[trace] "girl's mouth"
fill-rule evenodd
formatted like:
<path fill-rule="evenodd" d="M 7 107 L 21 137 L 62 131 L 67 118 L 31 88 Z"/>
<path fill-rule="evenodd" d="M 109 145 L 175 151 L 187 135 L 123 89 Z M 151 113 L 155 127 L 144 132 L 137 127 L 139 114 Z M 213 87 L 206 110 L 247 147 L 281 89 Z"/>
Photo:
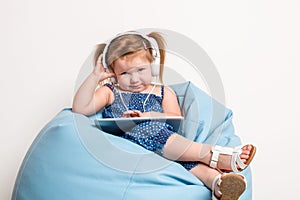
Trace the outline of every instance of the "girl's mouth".
<path fill-rule="evenodd" d="M 139 91 L 143 89 L 143 85 L 133 85 L 129 87 L 131 88 L 130 89 L 133 91 Z"/>

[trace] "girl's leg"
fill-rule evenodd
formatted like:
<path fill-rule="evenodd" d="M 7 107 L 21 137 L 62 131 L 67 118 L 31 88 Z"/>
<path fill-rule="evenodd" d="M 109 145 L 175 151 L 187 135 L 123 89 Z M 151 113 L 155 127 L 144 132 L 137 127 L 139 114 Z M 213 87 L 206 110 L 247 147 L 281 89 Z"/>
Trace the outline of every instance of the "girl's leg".
<path fill-rule="evenodd" d="M 221 175 L 218 171 L 203 164 L 199 164 L 189 171 L 193 174 L 205 184 L 207 188 L 211 190 L 214 197 L 213 199 L 220 199 L 222 195 L 222 199 L 238 200 L 238 198 L 242 195 L 246 188 L 246 183 L 243 177 L 243 176 L 236 174 L 225 174 Z"/>
<path fill-rule="evenodd" d="M 209 166 L 211 160 L 212 154 L 211 150 L 213 145 L 207 144 L 203 144 L 194 142 L 183 137 L 177 134 L 172 134 L 168 139 L 163 149 L 163 156 L 167 158 L 172 160 L 185 161 L 199 161 Z M 217 168 L 224 170 L 231 170 L 231 156 L 229 155 L 220 154 L 218 163 Z M 242 148 L 242 152 L 240 157 L 244 163 L 246 162 L 249 157 L 251 149 L 251 145 L 247 145 Z"/>
<path fill-rule="evenodd" d="M 198 164 L 198 165 L 191 169 L 190 172 L 194 175 L 200 180 L 204 183 L 205 186 L 211 190 L 212 190 L 212 185 L 215 178 L 217 176 L 221 173 L 216 170 L 216 169 L 211 168 L 206 165 L 202 164 Z M 216 191 L 220 191 L 219 190 L 219 188 L 216 184 L 214 187 L 214 190 L 216 190 L 211 192 L 218 198 L 220 198 L 221 195 Z"/>
<path fill-rule="evenodd" d="M 173 132 L 165 123 L 148 121 L 135 126 L 131 131 L 125 133 L 122 137 L 123 137 L 133 142 L 138 144 L 151 151 L 157 152 L 161 154 L 165 157 L 171 160 L 182 161 L 199 161 L 209 166 L 212 156 L 212 145 L 208 144 L 202 144 L 194 142 L 183 137 Z M 214 168 L 218 168 L 225 171 L 232 171 L 231 160 L 231 156 L 222 154 L 220 154 L 219 159 L 216 166 L 211 166 Z M 250 155 L 251 147 L 244 146 L 241 155 L 240 153 L 241 162 L 246 163 Z"/>

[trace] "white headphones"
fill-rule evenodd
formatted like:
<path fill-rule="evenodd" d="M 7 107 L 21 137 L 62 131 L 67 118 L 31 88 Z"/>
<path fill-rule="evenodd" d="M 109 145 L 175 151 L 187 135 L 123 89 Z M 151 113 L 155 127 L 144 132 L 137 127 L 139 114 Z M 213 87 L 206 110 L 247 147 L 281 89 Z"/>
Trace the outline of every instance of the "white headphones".
<path fill-rule="evenodd" d="M 152 76 L 157 77 L 159 76 L 160 68 L 160 54 L 158 45 L 155 39 L 144 34 L 138 32 L 134 32 L 132 31 L 130 32 L 125 32 L 117 35 L 113 38 L 106 42 L 106 45 L 103 51 L 103 58 L 102 63 L 104 68 L 108 69 L 107 61 L 106 60 L 106 56 L 108 49 L 109 46 L 114 39 L 124 35 L 135 34 L 133 35 L 138 35 L 145 39 L 150 42 L 151 47 L 147 47 L 149 48 L 152 48 L 154 52 L 154 57 L 155 57 L 154 61 L 151 66 L 152 66 Z M 112 78 L 111 81 L 115 82 L 114 78 Z M 146 45 L 144 43 L 145 49 L 147 49 Z"/>

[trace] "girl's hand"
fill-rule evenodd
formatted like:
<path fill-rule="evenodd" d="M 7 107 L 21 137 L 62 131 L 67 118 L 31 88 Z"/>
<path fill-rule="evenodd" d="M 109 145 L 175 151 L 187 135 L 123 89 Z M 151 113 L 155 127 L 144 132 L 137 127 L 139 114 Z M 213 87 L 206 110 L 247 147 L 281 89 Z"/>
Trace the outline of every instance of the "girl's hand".
<path fill-rule="evenodd" d="M 142 112 L 141 112 L 137 110 L 127 110 L 129 111 L 125 111 L 123 114 L 123 117 L 129 118 L 132 117 L 141 117 L 142 116 Z"/>
<path fill-rule="evenodd" d="M 98 58 L 96 64 L 96 65 L 93 70 L 93 74 L 99 78 L 99 82 L 104 80 L 108 78 L 115 77 L 115 74 L 111 72 L 107 69 L 105 69 L 102 63 L 103 54 L 101 54 Z"/>

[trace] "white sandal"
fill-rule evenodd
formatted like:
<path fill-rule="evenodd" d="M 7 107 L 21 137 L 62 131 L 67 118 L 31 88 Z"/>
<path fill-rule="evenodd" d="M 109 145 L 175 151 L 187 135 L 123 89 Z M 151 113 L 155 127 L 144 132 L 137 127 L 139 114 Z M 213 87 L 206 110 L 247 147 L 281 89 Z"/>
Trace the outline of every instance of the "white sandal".
<path fill-rule="evenodd" d="M 246 163 L 243 163 L 243 162 L 240 157 L 241 152 L 242 154 L 242 149 L 239 147 L 231 148 L 233 147 L 225 147 L 216 145 L 212 147 L 212 155 L 210 163 L 210 167 L 215 168 L 217 168 L 218 158 L 219 160 L 219 155 L 222 154 L 231 155 L 231 168 L 233 172 L 239 172 L 243 170 L 249 165 L 253 158 L 256 152 L 256 147 L 255 147 L 252 145 L 251 144 L 252 148 L 250 152 L 249 158 L 248 158 Z M 239 168 L 236 167 L 238 166 Z"/>
<path fill-rule="evenodd" d="M 214 178 L 214 179 L 212 183 L 212 200 L 218 200 L 216 196 L 215 195 L 215 186 L 217 183 L 217 186 L 220 186 L 221 182 L 222 182 L 221 177 L 222 175 L 220 174 L 218 175 Z M 223 194 L 219 191 L 221 190 L 216 191 L 221 195 Z"/>
<path fill-rule="evenodd" d="M 220 200 L 238 200 L 238 198 L 242 195 L 246 188 L 246 186 L 247 184 L 245 179 L 244 176 L 237 174 L 226 174 L 222 176 L 221 173 L 214 178 L 212 185 L 212 200 L 219 200 L 215 195 L 215 185 L 216 185 L 220 188 L 217 192 L 221 195 Z"/>

